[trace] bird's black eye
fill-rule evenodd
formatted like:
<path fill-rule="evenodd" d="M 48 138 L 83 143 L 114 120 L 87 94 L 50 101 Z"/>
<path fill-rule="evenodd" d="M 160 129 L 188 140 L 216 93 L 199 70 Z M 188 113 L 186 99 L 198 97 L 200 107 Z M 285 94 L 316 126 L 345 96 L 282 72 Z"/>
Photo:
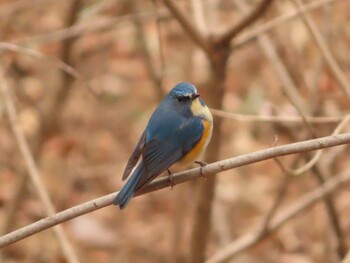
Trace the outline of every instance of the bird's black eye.
<path fill-rule="evenodd" d="M 180 96 L 182 97 L 178 97 L 177 100 L 180 102 L 185 102 L 190 100 L 190 97 L 186 96 Z"/>

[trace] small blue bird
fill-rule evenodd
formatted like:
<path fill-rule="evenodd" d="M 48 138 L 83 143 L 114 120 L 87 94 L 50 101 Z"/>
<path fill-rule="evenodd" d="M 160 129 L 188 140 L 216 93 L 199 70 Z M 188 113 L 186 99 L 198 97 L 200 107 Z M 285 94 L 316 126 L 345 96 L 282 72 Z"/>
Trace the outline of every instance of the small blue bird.
<path fill-rule="evenodd" d="M 119 205 L 120 209 L 124 209 L 134 194 L 150 183 L 156 177 L 176 163 L 185 165 L 197 160 L 205 150 L 211 138 L 213 126 L 213 119 L 209 109 L 201 98 L 193 84 L 185 82 L 176 85 L 166 96 L 152 115 L 128 162 L 122 178 L 123 181 L 127 178 L 141 157 L 142 158 L 129 179 L 120 191 L 113 202 L 115 205 Z"/>

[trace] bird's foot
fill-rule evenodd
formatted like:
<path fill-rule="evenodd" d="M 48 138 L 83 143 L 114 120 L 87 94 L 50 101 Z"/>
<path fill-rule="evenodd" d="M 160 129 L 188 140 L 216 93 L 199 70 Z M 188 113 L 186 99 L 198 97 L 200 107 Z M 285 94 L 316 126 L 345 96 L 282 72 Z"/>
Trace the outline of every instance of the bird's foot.
<path fill-rule="evenodd" d="M 206 180 L 207 180 L 207 176 L 205 175 L 203 171 L 203 166 L 204 168 L 207 164 L 206 162 L 200 161 L 197 161 L 193 162 L 200 165 L 200 175 Z"/>
<path fill-rule="evenodd" d="M 170 182 L 171 186 L 171 190 L 173 190 L 175 184 L 173 179 L 173 175 L 169 169 L 167 169 L 168 174 L 168 178 Z"/>

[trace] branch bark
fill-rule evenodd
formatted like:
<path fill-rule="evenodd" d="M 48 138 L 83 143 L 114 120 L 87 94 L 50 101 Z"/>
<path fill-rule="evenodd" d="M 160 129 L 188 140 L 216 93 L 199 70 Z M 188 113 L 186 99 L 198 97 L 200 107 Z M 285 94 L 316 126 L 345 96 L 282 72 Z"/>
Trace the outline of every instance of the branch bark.
<path fill-rule="evenodd" d="M 340 135 L 323 137 L 317 139 L 309 140 L 271 148 L 212 163 L 202 168 L 203 173 L 208 176 L 227 170 L 246 165 L 282 156 L 312 151 L 344 144 L 350 144 L 350 133 L 346 133 Z M 40 220 L 10 233 L 0 237 L 0 248 L 7 246 L 32 235 L 49 228 L 69 220 L 105 207 L 111 204 L 117 193 L 112 193 L 101 197 L 76 206 L 63 211 L 56 214 Z M 174 174 L 171 181 L 166 177 L 157 179 L 137 195 L 141 195 L 168 187 L 172 186 L 172 184 L 179 184 L 201 177 L 200 168 L 195 168 L 180 173 Z M 341 184 L 350 179 L 348 177 L 337 179 L 330 179 L 329 184 Z M 333 185 L 330 190 L 321 190 L 325 191 L 320 198 L 327 193 L 335 190 Z"/>
<path fill-rule="evenodd" d="M 331 179 L 322 185 L 306 194 L 297 201 L 292 205 L 280 213 L 270 224 L 266 229 L 264 236 L 260 234 L 260 230 L 249 233 L 236 240 L 236 241 L 219 251 L 205 263 L 222 263 L 256 244 L 260 241 L 270 236 L 271 233 L 277 230 L 287 222 L 302 212 L 309 208 L 317 202 L 322 200 L 326 196 L 337 190 L 341 187 L 346 183 L 349 183 L 350 179 L 350 173 L 348 170 L 347 172 Z"/>
<path fill-rule="evenodd" d="M 9 118 L 10 124 L 12 129 L 20 151 L 23 157 L 30 179 L 33 184 L 36 191 L 43 204 L 45 210 L 48 215 L 52 215 L 55 214 L 55 210 L 48 193 L 41 179 L 40 173 L 36 165 L 28 144 L 21 128 L 18 123 L 17 118 L 17 112 L 11 95 L 10 90 L 6 81 L 2 68 L 0 66 L 0 89 L 3 96 L 6 109 Z M 67 260 L 71 263 L 78 263 L 79 261 L 62 227 L 58 226 L 53 229 L 56 235 L 60 245 Z"/>
<path fill-rule="evenodd" d="M 178 6 L 174 4 L 172 0 L 163 0 L 163 2 L 171 12 L 184 29 L 188 34 L 189 38 L 190 36 L 194 42 L 207 53 L 210 53 L 211 50 L 208 39 L 202 34 L 199 31 L 187 18 L 181 11 Z"/>
<path fill-rule="evenodd" d="M 337 81 L 341 89 L 346 97 L 350 102 L 350 83 L 345 75 L 336 61 L 329 48 L 318 29 L 313 21 L 309 16 L 309 14 L 305 12 L 302 8 L 303 8 L 303 4 L 301 0 L 291 0 L 294 4 L 299 12 L 300 12 L 300 16 L 302 20 L 305 24 L 315 42 L 319 49 L 327 65 Z"/>
<path fill-rule="evenodd" d="M 249 13 L 246 17 L 239 21 L 239 23 L 231 28 L 226 32 L 222 35 L 218 37 L 216 42 L 220 44 L 227 44 L 243 30 L 260 18 L 262 14 L 264 14 L 268 7 L 272 4 L 273 0 L 262 0 L 256 7 L 254 10 Z"/>
<path fill-rule="evenodd" d="M 317 1 L 313 1 L 310 3 L 303 5 L 300 10 L 293 11 L 286 13 L 271 20 L 257 27 L 245 32 L 238 36 L 233 41 L 232 46 L 231 44 L 232 49 L 236 49 L 254 40 L 263 33 L 267 33 L 273 29 L 283 24 L 284 23 L 296 18 L 302 12 L 309 12 L 314 9 L 319 8 L 327 4 L 332 4 L 339 0 L 321 0 Z"/>

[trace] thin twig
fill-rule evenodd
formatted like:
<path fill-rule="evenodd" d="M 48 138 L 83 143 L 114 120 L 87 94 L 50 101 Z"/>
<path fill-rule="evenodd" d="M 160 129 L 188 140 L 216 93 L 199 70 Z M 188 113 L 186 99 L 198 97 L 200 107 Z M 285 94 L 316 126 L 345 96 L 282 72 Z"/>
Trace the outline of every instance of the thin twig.
<path fill-rule="evenodd" d="M 260 237 L 261 236 L 265 234 L 269 228 L 270 223 L 272 219 L 276 213 L 282 202 L 286 193 L 287 188 L 291 179 L 291 178 L 288 173 L 285 173 L 284 176 L 283 181 L 281 182 L 273 203 L 271 207 L 264 217 L 261 224 L 259 232 Z M 278 160 L 277 158 L 274 160 Z M 280 164 L 282 163 L 277 162 Z"/>
<path fill-rule="evenodd" d="M 33 157 L 30 151 L 28 144 L 21 128 L 18 123 L 17 118 L 17 113 L 10 90 L 4 76 L 3 70 L 0 66 L 0 86 L 4 101 L 7 113 L 9 118 L 10 124 L 19 147 L 21 153 L 25 161 L 26 167 L 31 180 L 43 204 L 44 208 L 46 212 L 49 216 L 55 214 L 55 210 L 47 191 L 41 179 L 40 173 L 36 165 Z M 78 263 L 79 261 L 74 251 L 72 246 L 66 236 L 61 226 L 57 226 L 53 229 L 58 239 L 67 260 L 71 263 Z"/>
<path fill-rule="evenodd" d="M 202 34 L 189 20 L 179 8 L 173 1 L 174 0 L 163 0 L 163 2 L 171 12 L 173 15 L 181 25 L 183 28 L 188 34 L 188 36 L 192 38 L 194 42 L 202 48 L 206 53 L 210 53 L 211 52 L 211 48 L 210 48 L 208 39 L 204 36 Z"/>
<path fill-rule="evenodd" d="M 270 124 L 273 123 L 288 124 L 299 125 L 303 123 L 304 121 L 302 117 L 294 116 L 272 116 L 256 115 L 252 115 L 238 114 L 221 110 L 211 108 L 210 110 L 214 116 L 233 120 L 243 122 L 266 123 Z M 342 121 L 345 116 L 331 116 L 319 117 L 305 116 L 306 120 L 311 124 L 333 125 L 338 123 Z"/>
<path fill-rule="evenodd" d="M 41 115 L 41 128 L 38 137 L 37 144 L 32 149 L 33 158 L 40 163 L 40 154 L 42 147 L 50 136 L 60 131 L 59 119 L 66 102 L 69 97 L 69 93 L 74 79 L 70 74 L 65 71 L 61 71 L 62 75 L 62 82 L 57 91 L 54 95 L 53 99 L 45 113 Z M 72 53 L 72 48 L 76 39 L 77 38 L 71 38 L 63 40 L 59 61 L 66 65 L 68 65 L 73 68 Z M 69 7 L 65 21 L 66 27 L 70 27 L 77 22 L 79 12 L 82 6 L 82 0 L 72 0 Z M 21 199 L 22 201 L 27 193 L 26 185 L 30 178 L 27 176 L 22 176 L 19 183 L 19 187 L 16 189 L 13 200 L 12 209 L 13 211 L 17 211 Z M 13 216 L 10 212 L 8 215 L 10 221 Z M 4 228 L 5 233 L 12 229 Z M 9 223 L 6 227 L 12 227 Z"/>
<path fill-rule="evenodd" d="M 101 19 L 94 19 L 93 23 L 78 24 L 71 27 L 47 33 L 41 35 L 33 36 L 17 39 L 11 41 L 12 44 L 23 45 L 34 44 L 39 45 L 58 42 L 68 38 L 72 38 L 97 32 L 101 32 L 118 28 L 125 28 L 124 22 L 128 21 L 134 18 L 135 14 L 129 14 L 115 18 Z M 235 38 L 232 43 L 231 48 L 235 49 L 256 39 L 261 33 L 265 33 L 293 19 L 299 15 L 300 11 L 291 11 L 267 22 L 252 29 L 248 30 Z M 318 8 L 326 4 L 331 4 L 337 1 L 344 1 L 342 0 L 320 0 L 318 1 L 314 1 L 303 6 L 303 10 L 308 11 Z M 154 12 L 143 12 L 136 15 L 143 21 L 154 18 Z M 157 13 L 157 21 L 169 18 L 169 12 L 164 9 L 160 9 Z"/>
<path fill-rule="evenodd" d="M 318 47 L 326 63 L 336 79 L 338 83 L 344 94 L 350 102 L 350 83 L 336 61 L 329 48 L 325 42 L 320 32 L 313 21 L 309 16 L 309 14 L 305 12 L 302 8 L 303 4 L 301 0 L 291 0 L 294 4 L 300 13 L 300 16 L 305 24 L 311 35 Z"/>
<path fill-rule="evenodd" d="M 323 197 L 326 210 L 330 223 L 331 229 L 333 232 L 335 239 L 337 255 L 341 258 L 345 252 L 346 245 L 341 228 L 339 219 L 332 196 L 327 195 Z M 314 176 L 320 185 L 324 184 L 329 177 L 323 170 L 319 163 L 317 162 L 319 158 L 320 152 L 305 165 L 306 168 L 309 164 L 314 174 Z M 303 118 L 304 123 L 308 130 L 311 136 L 314 138 L 316 137 L 316 133 L 310 123 L 306 120 L 304 109 L 300 108 L 299 107 L 298 112 Z M 343 123 L 345 124 L 347 121 L 346 119 Z M 342 124 L 338 126 L 342 128 Z M 293 171 L 296 176 L 298 174 Z M 297 108 L 296 104 L 293 106 Z"/>
<path fill-rule="evenodd" d="M 113 7 L 116 3 L 116 1 L 114 0 L 106 0 L 102 1 L 98 1 L 87 7 L 83 9 L 80 16 L 84 18 L 93 16 L 105 10 L 108 10 Z"/>
<path fill-rule="evenodd" d="M 11 41 L 12 44 L 25 45 L 41 45 L 50 43 L 59 42 L 69 38 L 80 37 L 88 34 L 102 32 L 109 30 L 114 30 L 118 28 L 121 28 L 125 29 L 125 22 L 130 22 L 135 16 L 135 14 L 129 14 L 113 18 L 103 19 L 94 18 L 92 22 L 80 23 L 67 28 L 47 33 L 34 36 L 18 38 Z M 143 12 L 137 15 L 144 23 L 153 18 L 154 14 L 153 12 Z M 168 10 L 163 9 L 158 12 L 158 19 L 161 20 L 170 17 Z"/>
<path fill-rule="evenodd" d="M 282 15 L 260 25 L 255 28 L 248 30 L 235 38 L 232 43 L 231 48 L 236 49 L 254 40 L 263 33 L 270 31 L 276 27 L 295 18 L 303 11 L 308 12 L 314 9 L 321 7 L 326 4 L 331 4 L 337 1 L 344 1 L 342 0 L 320 0 L 318 1 L 313 1 L 310 3 L 304 5 L 301 10 L 292 11 L 288 13 Z"/>
<path fill-rule="evenodd" d="M 322 149 L 318 151 L 310 161 L 303 166 L 299 168 L 294 171 L 293 172 L 294 175 L 297 176 L 302 174 L 309 170 L 318 162 L 322 155 L 324 151 Z M 333 132 L 332 135 L 335 135 L 340 133 L 348 123 L 350 119 L 350 115 L 347 115 L 343 120 L 336 128 Z"/>
<path fill-rule="evenodd" d="M 208 27 L 206 21 L 204 17 L 204 14 L 203 1 L 199 0 L 192 0 L 190 1 L 192 9 L 195 22 L 196 25 L 199 31 L 203 33 L 204 35 L 208 35 Z"/>
<path fill-rule="evenodd" d="M 265 34 L 258 36 L 258 40 L 263 49 L 271 61 L 279 75 L 281 80 L 284 85 L 283 86 L 285 92 L 292 105 L 296 108 L 303 120 L 304 124 L 313 138 L 317 137 L 316 136 L 316 132 L 312 125 L 307 121 L 306 117 L 310 111 L 309 108 L 300 95 L 297 88 L 289 74 L 287 69 L 275 50 L 273 43 L 269 39 Z M 327 213 L 330 219 L 330 224 L 335 235 L 337 241 L 338 247 L 338 252 L 340 255 L 343 251 L 344 244 L 341 231 L 340 225 L 333 200 L 330 196 L 325 196 L 324 199 L 325 204 Z M 310 161 L 304 168 L 312 169 L 319 159 L 322 153 L 317 153 L 313 160 Z M 317 167 L 316 171 L 315 176 L 319 183 L 320 184 L 324 183 L 326 179 Z M 245 9 L 244 3 L 240 2 L 236 2 L 239 3 L 242 9 Z M 304 170 L 302 168 L 299 172 Z M 293 171 L 290 172 L 294 173 Z"/>
<path fill-rule="evenodd" d="M 293 170 L 289 169 L 284 167 L 282 163 L 277 159 L 276 160 L 281 169 L 292 176 L 299 176 L 312 168 L 318 162 L 324 152 L 322 148 L 321 150 L 317 151 L 313 158 L 312 158 L 305 164 L 301 167 L 297 169 Z M 340 133 L 345 127 L 348 123 L 350 119 L 350 115 L 347 115 L 343 120 L 336 128 L 333 132 L 332 135 L 336 135 Z"/>
<path fill-rule="evenodd" d="M 306 194 L 283 211 L 273 220 L 266 230 L 264 235 L 259 235 L 259 231 L 253 231 L 241 237 L 234 242 L 215 253 L 206 263 L 222 263 L 247 249 L 251 248 L 260 241 L 270 236 L 271 233 L 277 230 L 284 224 L 313 205 L 317 202 L 321 200 L 326 196 L 343 186 L 350 181 L 350 170 L 329 180 L 322 185 Z"/>
<path fill-rule="evenodd" d="M 165 68 L 166 66 L 165 59 L 164 48 L 162 39 L 161 28 L 161 24 L 160 13 L 157 2 L 156 0 L 152 0 L 153 5 L 154 5 L 156 21 L 156 25 L 158 41 L 158 48 L 160 60 L 160 66 L 159 75 L 161 80 L 163 81 L 164 77 Z"/>
<path fill-rule="evenodd" d="M 138 15 L 135 15 L 133 20 L 136 28 L 136 34 L 140 44 L 139 46 L 141 50 L 146 66 L 148 73 L 149 76 L 153 83 L 155 88 L 158 101 L 161 101 L 165 94 L 162 88 L 162 77 L 157 70 L 154 63 L 152 59 L 153 59 L 147 43 L 147 38 L 142 26 L 142 23 Z M 131 0 L 130 3 L 134 13 L 137 14 L 139 13 L 139 9 L 137 6 L 137 0 Z"/>
<path fill-rule="evenodd" d="M 34 0 L 30 1 L 24 0 L 20 0 L 22 1 L 10 1 L 10 2 L 6 4 L 2 4 L 0 7 L 0 17 L 3 16 L 9 16 L 13 14 L 14 12 L 18 12 L 24 9 L 29 8 L 34 8 L 32 7 L 36 4 L 41 4 L 41 5 L 46 3 L 57 2 L 59 1 L 62 2 L 62 0 Z"/>
<path fill-rule="evenodd" d="M 266 56 L 270 60 L 271 64 L 275 71 L 277 76 L 281 81 L 284 85 L 282 87 L 287 96 L 292 102 L 296 107 L 299 111 L 300 108 L 305 110 L 308 114 L 310 111 L 307 104 L 304 99 L 299 92 L 297 86 L 294 82 L 289 73 L 283 62 L 279 56 L 273 44 L 269 38 L 266 34 L 262 34 L 258 36 L 258 41 L 259 45 Z M 247 13 L 249 9 L 247 4 L 243 1 L 235 1 L 236 4 L 243 13 Z"/>
<path fill-rule="evenodd" d="M 342 135 L 329 136 L 290 144 L 266 149 L 232 158 L 212 163 L 204 167 L 200 168 L 199 167 L 172 175 L 172 181 L 167 177 L 157 179 L 149 185 L 141 192 L 136 195 L 141 195 L 178 184 L 186 182 L 202 176 L 201 172 L 208 176 L 224 171 L 246 165 L 282 156 L 312 151 L 344 144 L 350 144 L 350 133 L 340 134 Z M 0 237 L 0 248 L 7 246 L 34 234 L 64 222 L 82 215 L 105 207 L 111 204 L 117 193 L 112 193 L 93 200 L 70 208 L 56 214 L 40 220 L 32 224 Z M 332 184 L 339 181 L 331 179 Z M 346 177 L 339 184 L 350 178 Z M 323 195 L 323 190 L 321 190 Z"/>
<path fill-rule="evenodd" d="M 341 257 L 344 253 L 346 246 L 345 241 L 343 237 L 339 220 L 333 199 L 332 197 L 328 195 L 324 197 L 324 202 L 327 213 L 330 220 L 330 225 L 335 237 L 336 244 L 337 248 L 337 254 Z M 308 122 L 305 116 L 309 115 L 308 114 L 310 110 L 305 107 L 306 106 L 299 103 L 294 99 L 286 92 L 288 96 L 287 96 L 291 103 L 297 110 L 303 119 L 305 126 L 308 130 L 310 134 L 313 138 L 317 137 L 316 131 L 312 125 Z M 323 170 L 322 170 L 317 162 L 321 153 L 319 153 L 306 165 L 310 164 L 310 166 L 315 173 L 315 177 L 320 185 L 326 181 L 327 177 Z M 299 11 L 301 11 L 302 5 L 299 6 Z M 301 12 L 302 15 L 306 13 Z M 287 86 L 284 86 L 285 89 Z M 308 168 L 307 166 L 304 167 Z"/>
<path fill-rule="evenodd" d="M 222 44 L 230 42 L 233 39 L 243 30 L 253 23 L 259 18 L 260 18 L 262 14 L 266 11 L 271 4 L 272 4 L 273 0 L 261 0 L 261 2 L 244 18 L 240 20 L 238 24 L 229 29 L 223 34 L 217 38 L 216 42 Z"/>
<path fill-rule="evenodd" d="M 287 188 L 291 180 L 292 176 L 291 177 L 292 174 L 289 169 L 285 167 L 283 163 L 277 158 L 274 158 L 274 160 L 280 168 L 284 175 L 283 181 L 281 182 L 277 193 L 273 203 L 271 207 L 266 214 L 263 219 L 260 228 L 259 232 L 259 236 L 261 236 L 265 234 L 273 217 L 274 217 L 284 198 L 285 197 Z M 274 147 L 276 146 L 278 141 L 278 137 L 276 133 L 274 145 Z"/>
<path fill-rule="evenodd" d="M 341 262 L 342 263 L 350 263 L 350 250 L 349 250 L 344 258 Z"/>
<path fill-rule="evenodd" d="M 67 64 L 61 61 L 54 58 L 41 53 L 32 49 L 26 48 L 18 45 L 2 42 L 0 42 L 0 50 L 3 49 L 3 50 L 15 52 L 28 55 L 42 60 L 51 62 L 52 63 L 56 66 L 64 71 L 68 74 L 85 84 L 88 88 L 88 90 L 93 96 L 97 96 L 98 94 L 97 90 L 93 88 L 89 82 L 77 71 L 73 68 Z"/>

